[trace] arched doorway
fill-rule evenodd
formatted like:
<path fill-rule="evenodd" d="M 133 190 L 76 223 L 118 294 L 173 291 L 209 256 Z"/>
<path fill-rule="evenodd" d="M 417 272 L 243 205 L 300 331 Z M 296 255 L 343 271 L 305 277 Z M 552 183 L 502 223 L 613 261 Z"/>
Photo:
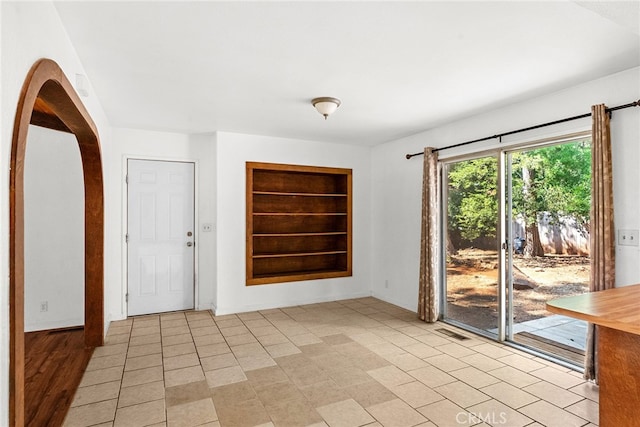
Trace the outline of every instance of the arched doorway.
<path fill-rule="evenodd" d="M 72 86 L 56 62 L 48 59 L 41 59 L 34 64 L 28 73 L 22 88 L 15 117 L 11 151 L 10 188 L 10 240 L 10 385 L 9 419 L 12 426 L 22 426 L 24 422 L 24 204 L 24 164 L 28 130 L 30 124 L 75 134 L 81 154 L 84 180 L 85 206 L 85 345 L 92 347 L 101 346 L 103 342 L 104 327 L 103 304 L 103 288 L 104 212 L 102 167 L 98 133 L 96 127 Z"/>

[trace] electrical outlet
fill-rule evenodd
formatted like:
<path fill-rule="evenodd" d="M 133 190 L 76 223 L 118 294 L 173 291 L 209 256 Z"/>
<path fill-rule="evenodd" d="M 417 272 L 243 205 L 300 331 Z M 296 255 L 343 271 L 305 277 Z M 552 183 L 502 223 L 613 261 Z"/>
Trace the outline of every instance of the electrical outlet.
<path fill-rule="evenodd" d="M 618 245 L 633 246 L 639 246 L 640 242 L 639 230 L 635 229 L 618 229 Z"/>
<path fill-rule="evenodd" d="M 48 310 L 48 301 L 43 301 L 45 302 L 41 302 L 40 307 L 40 312 L 47 312 Z"/>
<path fill-rule="evenodd" d="M 213 225 L 210 223 L 206 223 L 202 224 L 202 231 L 205 232 L 211 232 L 213 228 Z"/>

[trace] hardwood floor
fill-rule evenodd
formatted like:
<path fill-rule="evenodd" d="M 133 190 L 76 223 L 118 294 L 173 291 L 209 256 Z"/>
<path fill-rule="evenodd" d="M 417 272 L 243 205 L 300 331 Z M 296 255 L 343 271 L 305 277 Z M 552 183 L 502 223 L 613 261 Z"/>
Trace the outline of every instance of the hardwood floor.
<path fill-rule="evenodd" d="M 45 426 L 61 426 L 72 401 L 75 392 L 93 352 L 92 348 L 85 348 L 84 328 L 42 331 L 25 333 L 25 425 L 34 427 Z"/>

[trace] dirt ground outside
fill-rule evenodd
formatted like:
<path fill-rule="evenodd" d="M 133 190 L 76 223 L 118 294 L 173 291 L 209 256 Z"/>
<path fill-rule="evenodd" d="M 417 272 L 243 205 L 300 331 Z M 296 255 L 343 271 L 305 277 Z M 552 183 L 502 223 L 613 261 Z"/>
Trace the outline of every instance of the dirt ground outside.
<path fill-rule="evenodd" d="M 582 294 L 588 291 L 590 272 L 590 258 L 581 256 L 557 255 L 547 255 L 543 257 L 525 258 L 521 255 L 514 255 L 514 322 L 519 323 L 552 315 L 545 308 L 546 301 L 560 297 Z M 470 248 L 459 250 L 456 255 L 451 255 L 447 261 L 447 317 L 484 330 L 496 328 L 498 323 L 497 300 L 498 268 L 498 255 L 496 251 L 489 251 Z"/>

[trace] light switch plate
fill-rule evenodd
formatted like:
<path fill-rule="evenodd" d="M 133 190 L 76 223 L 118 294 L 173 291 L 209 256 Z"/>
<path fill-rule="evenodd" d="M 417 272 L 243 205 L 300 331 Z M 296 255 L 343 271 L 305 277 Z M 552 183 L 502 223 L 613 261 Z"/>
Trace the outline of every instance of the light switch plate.
<path fill-rule="evenodd" d="M 631 246 L 639 246 L 640 242 L 639 230 L 635 229 L 618 229 L 618 245 Z"/>

